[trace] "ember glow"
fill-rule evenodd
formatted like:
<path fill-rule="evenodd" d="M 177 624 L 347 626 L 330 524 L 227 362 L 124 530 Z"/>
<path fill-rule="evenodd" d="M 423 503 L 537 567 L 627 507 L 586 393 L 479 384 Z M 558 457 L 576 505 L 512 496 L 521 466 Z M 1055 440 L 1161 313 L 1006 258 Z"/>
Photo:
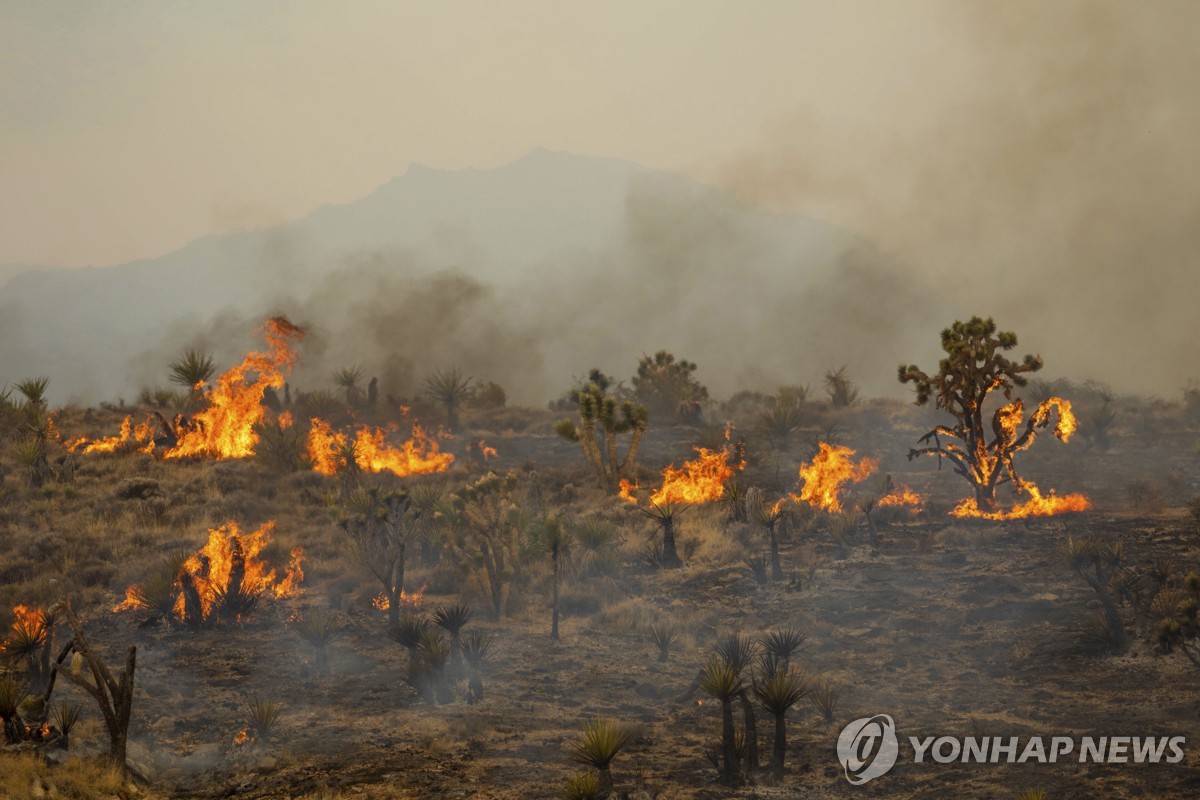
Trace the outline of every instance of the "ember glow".
<path fill-rule="evenodd" d="M 924 498 L 905 485 L 898 485 L 891 489 L 877 501 L 877 507 L 891 507 L 908 508 L 914 511 L 920 511 L 923 505 Z"/>
<path fill-rule="evenodd" d="M 253 455 L 259 439 L 255 427 L 264 417 L 263 396 L 268 388 L 281 389 L 297 357 L 293 346 L 304 337 L 304 331 L 280 316 L 269 320 L 262 326 L 261 333 L 268 345 L 267 352 L 250 352 L 241 363 L 221 376 L 214 387 L 206 393 L 207 407 L 188 422 L 185 429 L 177 431 L 178 443 L 164 454 L 168 458 L 196 456 L 219 458 L 245 458 Z"/>
<path fill-rule="evenodd" d="M 9 641 L 18 641 L 43 643 L 47 634 L 47 620 L 44 610 L 40 607 L 32 607 L 20 604 L 12 609 L 13 619 L 10 629 L 11 633 L 6 639 L 0 642 L 0 653 L 5 649 Z"/>
<path fill-rule="evenodd" d="M 636 504 L 638 501 L 635 493 L 639 488 L 638 484 L 623 478 L 619 481 L 618 492 L 618 496 L 625 501 Z"/>
<path fill-rule="evenodd" d="M 660 506 L 676 503 L 698 504 L 717 501 L 723 496 L 725 484 L 743 467 L 743 463 L 729 464 L 730 452 L 725 449 L 716 452 L 697 446 L 697 458 L 684 462 L 682 468 L 676 469 L 673 465 L 665 468 L 662 473 L 663 481 L 661 488 L 649 497 L 649 503 Z M 621 496 L 629 500 L 625 489 L 628 482 L 623 482 Z"/>
<path fill-rule="evenodd" d="M 273 540 L 275 521 L 268 521 L 253 533 L 243 534 L 235 521 L 230 521 L 210 531 L 207 545 L 184 561 L 174 587 L 179 592 L 174 605 L 175 616 L 182 622 L 201 622 L 208 619 L 220 598 L 239 591 L 250 595 L 288 598 L 296 594 L 304 577 L 302 566 L 304 555 L 302 547 L 294 547 L 282 577 L 262 559 L 261 554 Z M 126 599 L 113 610 L 145 609 L 141 587 L 135 584 L 126 590 Z M 190 593 L 198 603 L 199 619 L 193 619 L 194 613 L 187 602 Z"/>
<path fill-rule="evenodd" d="M 1021 491 L 1030 495 L 1029 499 L 1006 511 L 1002 510 L 991 512 L 981 511 L 974 497 L 964 500 L 949 513 L 953 516 L 963 518 L 976 518 L 992 520 L 1006 520 L 1053 515 L 1070 512 L 1086 511 L 1092 507 L 1090 500 L 1082 494 L 1056 495 L 1052 489 L 1045 497 L 1036 485 L 1029 481 L 1021 481 Z"/>
<path fill-rule="evenodd" d="M 155 425 L 152 417 L 134 426 L 131 415 L 127 415 L 123 420 L 118 434 L 93 440 L 84 437 L 75 440 L 68 445 L 69 451 L 87 454 L 135 451 L 151 454 L 155 447 L 154 439 Z"/>
<path fill-rule="evenodd" d="M 853 449 L 840 445 L 832 445 L 822 442 L 819 446 L 819 451 L 810 463 L 801 464 L 798 475 L 803 482 L 800 494 L 791 496 L 797 502 L 804 502 L 826 511 L 836 513 L 842 510 L 840 495 L 844 483 L 859 483 L 872 474 L 878 467 L 877 461 L 865 457 L 857 464 L 852 460 L 856 453 Z"/>
<path fill-rule="evenodd" d="M 348 433 L 333 430 L 326 420 L 312 418 L 307 447 L 314 471 L 324 475 L 333 475 L 343 468 L 352 448 L 353 459 L 358 468 L 370 472 L 392 472 L 400 477 L 445 472 L 455 461 L 453 454 L 442 452 L 436 439 L 428 435 L 420 425 L 414 424 L 411 429 L 411 438 L 397 445 L 387 442 L 388 429 L 359 425 L 352 442 Z"/>

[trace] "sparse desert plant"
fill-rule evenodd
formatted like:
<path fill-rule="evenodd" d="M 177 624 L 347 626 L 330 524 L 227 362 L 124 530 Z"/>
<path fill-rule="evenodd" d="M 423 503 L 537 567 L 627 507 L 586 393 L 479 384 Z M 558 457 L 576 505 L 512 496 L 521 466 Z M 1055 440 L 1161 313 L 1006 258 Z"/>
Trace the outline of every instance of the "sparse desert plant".
<path fill-rule="evenodd" d="M 307 435 L 304 428 L 294 424 L 284 426 L 277 420 L 271 423 L 263 423 L 255 428 L 259 436 L 259 442 L 256 449 L 256 456 L 269 466 L 282 472 L 293 472 L 310 469 L 313 463 L 308 452 Z"/>
<path fill-rule="evenodd" d="M 1035 789 L 1031 788 L 1023 791 L 1017 796 L 1017 800 L 1048 800 L 1048 795 L 1046 791 L 1041 789 Z"/>
<path fill-rule="evenodd" d="M 649 634 L 651 639 L 657 647 L 659 652 L 657 660 L 662 663 L 668 662 L 670 648 L 680 639 L 680 630 L 673 620 L 663 618 L 654 622 L 649 626 Z"/>
<path fill-rule="evenodd" d="M 468 624 L 472 617 L 472 610 L 465 604 L 459 603 L 453 605 L 441 607 L 435 610 L 432 617 L 432 622 L 445 631 L 450 637 L 451 657 L 461 659 L 461 630 Z"/>
<path fill-rule="evenodd" d="M 451 700 L 450 688 L 447 668 L 451 653 L 450 644 L 433 627 L 425 627 L 421 632 L 418 648 L 419 657 L 414 665 L 411 661 L 409 671 L 405 679 L 427 702 L 445 703 Z"/>
<path fill-rule="evenodd" d="M 770 559 L 766 554 L 754 554 L 745 558 L 743 562 L 750 575 L 758 584 L 762 585 L 767 583 L 769 579 Z"/>
<path fill-rule="evenodd" d="M 673 354 L 665 350 L 659 350 L 653 357 L 644 354 L 638 363 L 637 374 L 631 379 L 635 396 L 651 413 L 664 417 L 674 417 L 683 422 L 695 422 L 699 418 L 703 403 L 708 400 L 708 390 L 694 379 L 693 375 L 698 365 L 685 359 L 677 360 Z"/>
<path fill-rule="evenodd" d="M 560 791 L 560 797 L 564 800 L 598 800 L 601 796 L 599 774 L 591 772 L 584 772 L 568 778 Z"/>
<path fill-rule="evenodd" d="M 20 606 L 14 610 L 14 619 L 9 631 L 0 643 L 0 660 L 16 667 L 25 667 L 27 689 L 35 696 L 44 695 L 50 684 L 52 672 L 52 655 L 57 614 Z"/>
<path fill-rule="evenodd" d="M 345 401 L 347 406 L 351 408 L 358 408 L 362 406 L 365 398 L 359 384 L 363 377 L 363 371 L 357 364 L 352 366 L 333 370 L 331 376 L 335 384 L 345 392 Z"/>
<path fill-rule="evenodd" d="M 1153 626 L 1151 637 L 1154 644 L 1163 652 L 1181 651 L 1195 666 L 1200 666 L 1200 648 L 1195 644 L 1200 635 L 1200 575 L 1192 572 L 1177 586 L 1162 586 L 1152 597 L 1142 612 Z"/>
<path fill-rule="evenodd" d="M 572 743 L 572 759 L 598 770 L 598 797 L 606 798 L 613 792 L 614 784 L 611 772 L 611 763 L 632 738 L 632 730 L 619 722 L 605 718 L 596 718 L 585 723 L 583 730 L 577 740 Z"/>
<path fill-rule="evenodd" d="M 44 376 L 21 380 L 14 385 L 17 390 L 25 399 L 25 406 L 30 409 L 45 409 L 46 405 L 45 394 L 48 388 L 49 378 Z"/>
<path fill-rule="evenodd" d="M 551 639 L 557 641 L 559 637 L 559 624 L 561 612 L 560 597 L 560 588 L 564 567 L 571 555 L 573 540 L 572 533 L 557 516 L 547 513 L 537 522 L 537 540 L 550 558 L 551 564 L 551 610 L 552 614 Z"/>
<path fill-rule="evenodd" d="M 857 533 L 863 518 L 861 513 L 855 506 L 841 512 L 830 514 L 829 519 L 829 529 L 831 538 L 837 549 L 839 557 L 844 558 L 849 554 L 850 548 L 857 542 Z"/>
<path fill-rule="evenodd" d="M 846 365 L 837 369 L 826 372 L 824 380 L 826 391 L 832 405 L 839 408 L 847 408 L 852 406 L 857 402 L 860 392 L 859 387 L 849 378 Z"/>
<path fill-rule="evenodd" d="M 773 716 L 775 722 L 772 753 L 770 767 L 778 775 L 782 775 L 785 766 L 786 748 L 786 712 L 809 693 L 811 687 L 808 678 L 802 674 L 784 668 L 777 670 L 771 675 L 753 683 L 753 691 L 762 708 Z"/>
<path fill-rule="evenodd" d="M 1092 589 L 1100 602 L 1108 629 L 1109 652 L 1118 653 L 1124 650 L 1127 642 L 1125 627 L 1120 615 L 1116 599 L 1110 590 L 1114 576 L 1121 570 L 1124 557 L 1123 544 L 1119 541 L 1109 541 L 1093 536 L 1068 536 L 1062 548 L 1062 558 Z"/>
<path fill-rule="evenodd" d="M 588 577 L 592 575 L 612 575 L 619 566 L 616 550 L 618 543 L 618 534 L 614 525 L 606 520 L 594 517 L 589 517 L 571 524 L 572 537 L 576 546 L 575 565 L 575 574 L 581 577 Z"/>
<path fill-rule="evenodd" d="M 429 623 L 428 620 L 409 613 L 398 617 L 395 623 L 388 624 L 388 636 L 407 650 L 409 655 L 409 665 L 408 669 L 410 673 L 415 671 L 419 655 L 418 649 Z"/>
<path fill-rule="evenodd" d="M 808 695 L 813 706 L 827 724 L 834 721 L 835 708 L 841 692 L 841 687 L 828 678 L 822 677 L 811 684 L 810 691 Z"/>
<path fill-rule="evenodd" d="M 758 432 L 768 440 L 772 449 L 777 453 L 786 452 L 793 438 L 801 429 L 805 420 L 805 413 L 800 403 L 784 402 L 776 397 L 775 401 L 759 412 L 755 421 Z"/>
<path fill-rule="evenodd" d="M 26 685 L 12 674 L 0 676 L 0 720 L 3 724 L 4 738 L 5 743 L 11 745 L 19 742 L 24 738 L 25 726 L 20 714 L 20 709 L 28 694 Z"/>
<path fill-rule="evenodd" d="M 1134 508 L 1139 511 L 1147 513 L 1153 513 L 1161 510 L 1165 500 L 1161 489 L 1148 480 L 1138 478 L 1130 481 L 1126 486 L 1126 494 Z"/>
<path fill-rule="evenodd" d="M 314 668 L 321 673 L 328 673 L 330 668 L 328 646 L 343 635 L 343 629 L 332 615 L 319 609 L 311 611 L 294 624 L 293 629 L 300 638 L 315 649 Z"/>
<path fill-rule="evenodd" d="M 620 401 L 607 393 L 595 383 L 591 383 L 576 394 L 579 421 L 562 420 L 554 427 L 557 434 L 580 445 L 584 456 L 595 472 L 602 488 L 612 494 L 617 494 L 622 481 L 633 478 L 639 444 L 648 425 L 648 413 L 645 406 L 629 401 Z M 630 439 L 623 459 L 618 452 L 618 435 L 629 433 Z"/>
<path fill-rule="evenodd" d="M 728 785 L 735 785 L 741 782 L 740 758 L 737 752 L 735 740 L 735 730 L 732 705 L 734 698 L 744 691 L 745 686 L 740 676 L 740 672 L 725 659 L 718 657 L 710 660 L 704 668 L 699 681 L 699 686 L 701 690 L 721 703 L 722 722 L 722 738 L 721 759 L 719 769 L 722 782 Z"/>
<path fill-rule="evenodd" d="M 492 613 L 498 619 L 506 613 L 510 588 L 522 578 L 520 551 L 521 534 L 527 527 L 528 520 L 514 494 L 517 484 L 517 475 L 511 472 L 502 477 L 490 472 L 474 483 L 459 490 L 443 516 L 456 530 L 458 547 L 465 563 L 481 565 L 480 575 L 485 583 Z"/>
<path fill-rule="evenodd" d="M 467 697 L 469 705 L 483 700 L 484 688 L 482 678 L 482 667 L 491 656 L 494 645 L 494 636 L 474 633 L 463 637 L 462 644 L 462 652 L 469 668 L 468 693 Z"/>
<path fill-rule="evenodd" d="M 69 749 L 70 735 L 80 716 L 82 708 L 80 704 L 72 702 L 56 704 L 52 718 L 61 735 L 61 745 L 63 749 Z"/>
<path fill-rule="evenodd" d="M 456 367 L 445 369 L 437 369 L 423 380 L 423 392 L 430 399 L 441 404 L 445 409 L 447 420 L 447 430 L 456 434 L 459 424 L 459 411 L 470 398 L 472 389 L 472 378 L 466 375 Z"/>
<path fill-rule="evenodd" d="M 197 349 L 189 348 L 184 351 L 176 360 L 169 365 L 169 378 L 171 382 L 185 387 L 191 392 L 198 391 L 200 386 L 209 382 L 214 374 L 216 369 L 213 357 L 209 354 Z"/>
<path fill-rule="evenodd" d="M 1017 473 L 1013 457 L 1031 446 L 1039 430 L 1049 425 L 1051 413 L 1057 411 L 1058 421 L 1052 433 L 1066 443 L 1076 426 L 1069 401 L 1051 396 L 1042 401 L 1032 413 L 1023 431 L 1019 430 L 1025 413 L 1022 399 L 1012 400 L 1013 389 L 1028 384 L 1025 375 L 1042 369 L 1042 357 L 1027 354 L 1020 363 L 1008 359 L 1003 353 L 1018 346 L 1016 333 L 999 331 L 993 320 L 975 317 L 965 323 L 957 321 L 941 332 L 941 345 L 947 356 L 939 363 L 939 371 L 931 377 L 914 365 L 900 365 L 899 381 L 916 385 L 916 405 L 923 405 L 933 398 L 937 407 L 955 417 L 955 426 L 938 425 L 918 441 L 926 447 L 909 450 L 908 460 L 925 455 L 946 459 L 973 488 L 975 509 L 987 513 L 996 511 L 996 486 L 1011 481 L 1020 492 L 1029 486 Z M 991 392 L 1000 391 L 1008 402 L 993 413 L 989 430 L 985 425 L 983 408 Z M 942 437 L 959 440 L 962 445 L 942 441 Z"/>
<path fill-rule="evenodd" d="M 249 728 L 253 729 L 256 734 L 256 740 L 265 744 L 273 738 L 284 712 L 283 704 L 275 700 L 263 698 L 256 695 L 245 703 L 246 720 Z"/>

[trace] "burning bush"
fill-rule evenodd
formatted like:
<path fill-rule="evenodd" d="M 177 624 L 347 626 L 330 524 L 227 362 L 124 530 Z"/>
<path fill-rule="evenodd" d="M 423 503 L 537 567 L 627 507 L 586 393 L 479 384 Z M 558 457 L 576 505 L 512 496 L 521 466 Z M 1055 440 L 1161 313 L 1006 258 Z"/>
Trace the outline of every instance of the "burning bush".
<path fill-rule="evenodd" d="M 236 521 L 231 521 L 210 531 L 207 545 L 192 555 L 181 554 L 167 561 L 163 569 L 142 583 L 127 588 L 125 600 L 115 608 L 115 612 L 129 609 L 150 611 L 171 624 L 185 624 L 193 628 L 206 627 L 220 620 L 238 620 L 252 613 L 261 599 L 268 596 L 282 598 L 294 596 L 303 578 L 303 548 L 294 547 L 282 578 L 262 560 L 261 553 L 273 541 L 274 521 L 269 521 L 252 533 L 242 534 Z"/>
<path fill-rule="evenodd" d="M 1013 457 L 1031 446 L 1039 430 L 1049 425 L 1052 411 L 1057 413 L 1058 421 L 1053 432 L 1065 444 L 1077 427 L 1069 401 L 1052 396 L 1039 403 L 1021 432 L 1019 427 L 1025 419 L 1022 399 L 1012 400 L 1013 389 L 1027 384 L 1026 374 L 1042 369 L 1041 356 L 1026 355 L 1020 363 L 1009 360 L 1001 351 L 1010 351 L 1018 344 L 1015 332 L 998 332 L 994 320 L 975 317 L 965 323 L 958 321 L 941 333 L 941 346 L 947 355 L 939 363 L 939 372 L 931 377 L 914 365 L 900 365 L 899 381 L 915 384 L 917 405 L 923 405 L 933 398 L 938 408 L 952 414 L 958 423 L 954 426 L 939 425 L 920 439 L 921 445 L 933 441 L 933 446 L 909 450 L 909 460 L 925 454 L 950 461 L 955 471 L 971 484 L 975 494 L 950 512 L 955 515 L 998 519 L 1047 515 L 1090 508 L 1090 503 L 1083 495 L 1043 496 L 1035 484 L 1018 476 Z M 1011 481 L 1017 493 L 1027 493 L 1031 499 L 1006 512 L 997 511 L 995 493 L 997 486 Z M 984 426 L 984 406 L 990 394 L 998 389 L 1009 402 L 996 410 L 991 419 L 991 438 Z M 963 444 L 942 441 L 942 437 L 957 439 Z"/>

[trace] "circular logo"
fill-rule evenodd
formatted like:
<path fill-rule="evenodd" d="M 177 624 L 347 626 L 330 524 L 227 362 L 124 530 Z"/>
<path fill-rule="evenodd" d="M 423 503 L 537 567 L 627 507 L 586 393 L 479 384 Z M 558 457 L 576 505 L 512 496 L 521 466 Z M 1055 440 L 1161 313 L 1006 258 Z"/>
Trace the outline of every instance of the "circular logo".
<path fill-rule="evenodd" d="M 849 784 L 861 785 L 888 772 L 896 762 L 898 755 L 898 742 L 893 719 L 884 713 L 871 717 L 854 720 L 841 731 L 837 744 L 837 753 Z"/>

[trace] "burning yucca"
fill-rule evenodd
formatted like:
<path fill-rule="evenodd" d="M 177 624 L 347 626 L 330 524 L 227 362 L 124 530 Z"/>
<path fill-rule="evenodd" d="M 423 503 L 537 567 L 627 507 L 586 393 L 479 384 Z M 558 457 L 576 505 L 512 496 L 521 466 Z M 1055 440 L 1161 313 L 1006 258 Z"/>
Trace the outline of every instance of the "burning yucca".
<path fill-rule="evenodd" d="M 170 621 L 199 627 L 220 618 L 239 619 L 252 612 L 261 598 L 268 596 L 283 598 L 294 596 L 303 578 L 303 549 L 299 546 L 292 549 L 282 577 L 262 559 L 262 553 L 273 540 L 275 522 L 269 521 L 252 533 L 243 534 L 236 522 L 232 521 L 210 531 L 207 544 L 194 554 L 171 561 L 162 573 L 127 589 L 125 600 L 114 611 L 133 609 L 157 612 Z"/>

